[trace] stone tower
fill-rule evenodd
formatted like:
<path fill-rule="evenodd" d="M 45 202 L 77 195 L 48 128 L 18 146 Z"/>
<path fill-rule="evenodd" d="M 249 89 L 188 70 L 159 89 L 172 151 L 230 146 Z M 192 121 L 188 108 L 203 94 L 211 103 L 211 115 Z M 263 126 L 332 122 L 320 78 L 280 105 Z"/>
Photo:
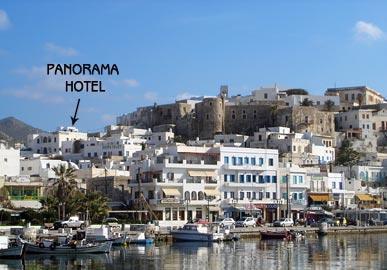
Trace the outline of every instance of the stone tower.
<path fill-rule="evenodd" d="M 224 118 L 225 114 L 224 103 L 224 98 L 216 97 L 212 98 L 206 98 L 201 102 L 196 104 L 195 107 L 196 116 L 195 123 L 196 130 L 195 132 L 200 139 L 209 139 L 213 138 L 214 134 L 224 133 Z"/>

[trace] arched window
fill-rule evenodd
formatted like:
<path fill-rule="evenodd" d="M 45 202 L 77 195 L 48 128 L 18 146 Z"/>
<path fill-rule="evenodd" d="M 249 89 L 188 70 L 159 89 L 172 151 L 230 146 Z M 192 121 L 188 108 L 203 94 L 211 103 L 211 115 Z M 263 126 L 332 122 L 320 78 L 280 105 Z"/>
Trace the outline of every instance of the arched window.
<path fill-rule="evenodd" d="M 360 172 L 360 178 L 363 180 L 365 180 L 365 174 L 362 170 L 362 172 Z"/>
<path fill-rule="evenodd" d="M 37 139 L 37 144 L 40 144 L 40 139 Z"/>
<path fill-rule="evenodd" d="M 187 191 L 186 190 L 185 194 L 184 198 L 185 196 L 185 200 L 190 200 L 190 193 L 191 192 Z"/>
<path fill-rule="evenodd" d="M 191 200 L 197 200 L 197 195 L 195 191 L 192 191 L 191 196 Z"/>
<path fill-rule="evenodd" d="M 204 200 L 204 193 L 201 191 L 199 191 L 198 194 L 198 199 L 200 200 Z"/>
<path fill-rule="evenodd" d="M 51 143 L 51 137 L 48 137 L 48 142 Z"/>
<path fill-rule="evenodd" d="M 43 139 L 43 143 L 47 143 L 47 137 L 44 137 Z"/>

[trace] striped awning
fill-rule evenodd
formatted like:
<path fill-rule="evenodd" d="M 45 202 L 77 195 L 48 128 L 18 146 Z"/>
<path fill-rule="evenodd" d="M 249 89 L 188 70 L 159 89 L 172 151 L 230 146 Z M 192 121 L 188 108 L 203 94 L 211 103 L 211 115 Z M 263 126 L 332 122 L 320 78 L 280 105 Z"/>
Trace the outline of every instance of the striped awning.
<path fill-rule="evenodd" d="M 204 192 L 206 195 L 207 196 L 217 196 L 219 192 L 214 188 L 214 189 L 209 188 L 205 188 Z"/>
<path fill-rule="evenodd" d="M 214 171 L 210 171 L 194 170 L 189 170 L 188 173 L 189 176 L 198 177 L 213 177 L 215 176 L 215 172 Z"/>
<path fill-rule="evenodd" d="M 367 194 L 356 194 L 355 196 L 357 197 L 359 201 L 373 201 L 374 199 L 371 195 Z"/>
<path fill-rule="evenodd" d="M 329 194 L 316 194 L 314 195 L 309 195 L 309 198 L 313 201 L 317 202 L 321 202 L 330 201 L 330 199 Z"/>
<path fill-rule="evenodd" d="M 179 196 L 181 195 L 178 189 L 174 188 L 162 188 L 162 190 L 166 196 Z"/>

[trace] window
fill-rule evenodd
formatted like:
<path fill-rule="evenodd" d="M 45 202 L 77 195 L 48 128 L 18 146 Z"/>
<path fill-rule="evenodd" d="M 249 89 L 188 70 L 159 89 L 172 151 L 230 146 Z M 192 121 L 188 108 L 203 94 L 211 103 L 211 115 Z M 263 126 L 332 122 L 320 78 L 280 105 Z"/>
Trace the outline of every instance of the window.
<path fill-rule="evenodd" d="M 6 158 L 4 158 L 4 162 L 7 162 L 9 160 Z"/>
<path fill-rule="evenodd" d="M 234 192 L 230 192 L 230 198 L 234 199 L 235 197 Z"/>
<path fill-rule="evenodd" d="M 256 182 L 256 175 L 253 175 L 252 178 L 252 180 L 255 184 Z"/>
<path fill-rule="evenodd" d="M 191 192 L 187 191 L 186 190 L 185 194 L 184 198 L 185 196 L 185 200 L 190 200 L 190 193 Z"/>
<path fill-rule="evenodd" d="M 252 192 L 252 199 L 256 199 L 256 192 Z"/>
<path fill-rule="evenodd" d="M 224 176 L 224 182 L 227 182 L 228 178 L 228 175 L 226 173 Z"/>
<path fill-rule="evenodd" d="M 273 195 L 272 199 L 274 200 L 278 199 L 277 198 L 276 192 L 273 192 Z"/>
<path fill-rule="evenodd" d="M 270 192 L 266 192 L 266 199 L 270 199 Z"/>
<path fill-rule="evenodd" d="M 239 179 L 240 181 L 240 183 L 244 183 L 244 175 L 240 175 Z"/>
<path fill-rule="evenodd" d="M 236 165 L 236 157 L 232 157 L 232 165 Z"/>
<path fill-rule="evenodd" d="M 246 157 L 244 159 L 244 164 L 249 164 L 249 159 L 250 158 Z"/>
<path fill-rule="evenodd" d="M 262 135 L 259 135 L 258 138 L 259 141 L 262 141 Z"/>
<path fill-rule="evenodd" d="M 339 189 L 342 190 L 343 188 L 343 183 L 341 182 L 339 182 Z"/>
<path fill-rule="evenodd" d="M 251 199 L 251 192 L 246 192 L 246 195 L 247 199 Z"/>
<path fill-rule="evenodd" d="M 355 100 L 355 94 L 351 94 L 351 100 Z"/>
<path fill-rule="evenodd" d="M 297 176 L 293 176 L 293 184 L 297 184 Z"/>
<path fill-rule="evenodd" d="M 282 192 L 282 199 L 287 200 L 288 199 L 288 195 L 285 191 L 283 194 Z"/>
<path fill-rule="evenodd" d="M 229 157 L 224 157 L 224 164 L 229 164 Z"/>
<path fill-rule="evenodd" d="M 268 94 L 266 93 L 264 93 L 264 99 L 267 99 L 268 98 Z"/>
<path fill-rule="evenodd" d="M 332 182 L 332 188 L 335 189 L 336 189 L 336 182 Z"/>
<path fill-rule="evenodd" d="M 263 192 L 259 192 L 259 200 L 262 200 L 263 198 Z"/>
<path fill-rule="evenodd" d="M 277 183 L 277 176 L 272 176 L 272 183 Z"/>
<path fill-rule="evenodd" d="M 265 183 L 270 183 L 270 177 L 271 176 L 267 175 L 265 177 Z"/>
<path fill-rule="evenodd" d="M 252 165 L 256 165 L 256 158 L 254 157 L 255 158 L 251 158 L 251 163 Z"/>
<path fill-rule="evenodd" d="M 345 100 L 348 101 L 349 100 L 348 95 L 349 94 L 345 94 Z"/>
<path fill-rule="evenodd" d="M 242 165 L 243 163 L 243 158 L 242 157 L 238 157 L 238 165 Z"/>
<path fill-rule="evenodd" d="M 273 166 L 274 164 L 274 159 L 273 158 L 269 158 L 269 166 Z"/>
<path fill-rule="evenodd" d="M 243 200 L 244 198 L 244 192 L 240 192 L 240 199 Z"/>
<path fill-rule="evenodd" d="M 227 199 L 227 192 L 224 192 L 224 199 Z"/>
<path fill-rule="evenodd" d="M 263 158 L 259 158 L 259 163 L 258 161 L 259 166 L 262 166 L 263 164 Z"/>
<path fill-rule="evenodd" d="M 197 193 L 194 191 L 192 191 L 191 194 L 191 200 L 197 200 Z"/>
<path fill-rule="evenodd" d="M 259 183 L 264 183 L 264 179 L 262 175 L 259 175 Z"/>
<path fill-rule="evenodd" d="M 246 175 L 246 182 L 251 183 L 251 175 Z"/>
<path fill-rule="evenodd" d="M 303 200 L 303 196 L 304 197 L 302 192 L 300 193 L 299 194 L 299 200 Z"/>
<path fill-rule="evenodd" d="M 298 199 L 298 193 L 293 193 L 292 196 L 293 199 L 296 200 Z"/>
<path fill-rule="evenodd" d="M 286 180 L 287 177 L 286 176 L 282 176 L 281 181 L 281 183 L 286 183 L 287 181 L 286 182 L 287 178 Z"/>
<path fill-rule="evenodd" d="M 303 182 L 303 176 L 299 176 L 298 178 L 299 184 L 302 184 Z"/>
<path fill-rule="evenodd" d="M 230 182 L 235 182 L 235 175 L 230 175 Z"/>

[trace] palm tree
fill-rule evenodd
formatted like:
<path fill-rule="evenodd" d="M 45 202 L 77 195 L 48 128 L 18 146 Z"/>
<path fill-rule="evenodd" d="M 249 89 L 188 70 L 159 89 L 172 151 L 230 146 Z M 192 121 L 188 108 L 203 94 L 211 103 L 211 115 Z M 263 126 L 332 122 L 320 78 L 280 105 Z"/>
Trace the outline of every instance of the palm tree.
<path fill-rule="evenodd" d="M 53 172 L 54 171 L 56 176 L 58 176 L 58 180 L 54 183 L 54 186 L 56 186 L 55 193 L 56 197 L 58 200 L 59 206 L 62 206 L 62 218 L 64 218 L 65 214 L 63 210 L 66 210 L 66 202 L 69 197 L 71 194 L 76 188 L 77 187 L 75 179 L 75 169 L 71 167 L 67 167 L 66 165 L 62 164 L 58 166 L 53 168 Z"/>
<path fill-rule="evenodd" d="M 103 220 L 107 215 L 108 213 L 109 207 L 107 203 L 107 199 L 102 193 L 93 191 L 95 192 L 89 192 L 85 195 L 84 199 L 84 203 L 82 204 L 85 209 L 82 210 L 87 211 L 89 211 L 90 218 L 91 222 L 99 222 Z"/>

